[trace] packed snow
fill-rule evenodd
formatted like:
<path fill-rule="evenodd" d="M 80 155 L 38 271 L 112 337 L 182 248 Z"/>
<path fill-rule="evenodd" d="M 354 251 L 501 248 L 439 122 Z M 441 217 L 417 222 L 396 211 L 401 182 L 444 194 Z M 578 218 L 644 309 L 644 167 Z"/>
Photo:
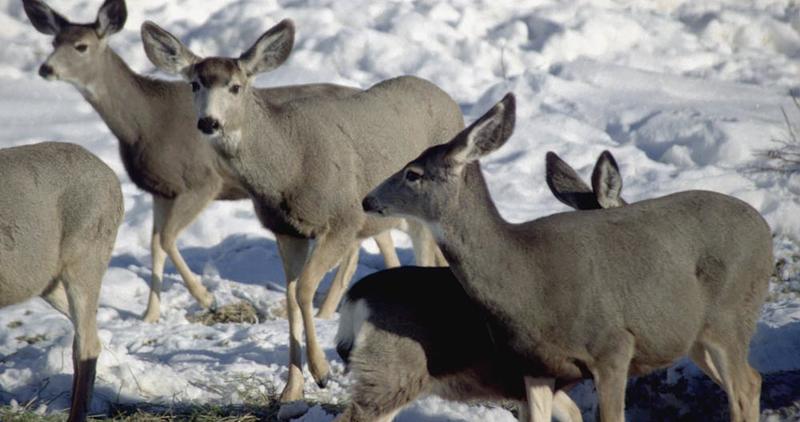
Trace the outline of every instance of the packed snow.
<path fill-rule="evenodd" d="M 783 409 L 800 400 L 800 247 L 800 175 L 748 172 L 760 162 L 757 153 L 790 136 L 784 117 L 800 126 L 800 113 L 789 95 L 800 71 L 800 6 L 789 0 L 655 0 L 419 0 L 413 1 L 327 0 L 138 0 L 128 2 L 129 17 L 124 31 L 112 37 L 110 44 L 138 73 L 157 75 L 142 49 L 138 26 L 148 18 L 177 35 L 200 55 L 238 55 L 278 20 L 291 17 L 299 28 L 294 51 L 286 65 L 257 79 L 260 86 L 329 81 L 363 88 L 400 74 L 413 74 L 435 82 L 459 101 L 469 122 L 509 91 L 517 93 L 518 105 L 517 129 L 509 144 L 482 162 L 493 196 L 505 218 L 517 222 L 567 210 L 550 193 L 544 181 L 544 153 L 552 149 L 587 178 L 600 151 L 610 149 L 621 166 L 625 198 L 630 202 L 688 189 L 712 189 L 744 199 L 762 213 L 775 233 L 777 276 L 751 348 L 751 363 L 765 375 L 764 408 Z M 0 148 L 42 141 L 67 141 L 81 144 L 107 162 L 120 175 L 127 212 L 103 286 L 98 317 L 102 344 L 93 410 L 103 414 L 111 403 L 243 403 L 255 393 L 280 391 L 287 377 L 288 325 L 279 315 L 285 283 L 273 235 L 259 227 L 249 202 L 213 203 L 178 240 L 185 259 L 222 304 L 250 301 L 263 316 L 262 323 L 201 325 L 186 319 L 201 312 L 173 267 L 168 266 L 162 297 L 162 321 L 147 325 L 140 320 L 147 302 L 150 274 L 151 197 L 130 183 L 119 158 L 116 139 L 74 86 L 40 79 L 35 71 L 51 50 L 51 38 L 33 30 L 18 0 L 0 0 Z M 72 325 L 38 298 L 0 311 L 0 404 L 32 402 L 46 412 L 69 407 Z M 513 421 L 512 413 L 497 405 L 453 403 L 426 397 L 402 412 L 397 421 Z M 332 343 L 338 321 L 317 321 L 320 339 L 332 364 L 333 378 L 327 389 L 318 389 L 306 370 L 306 397 L 317 403 L 345 404 L 349 382 Z M 684 360 L 651 382 L 670 391 L 637 408 L 664 401 L 681 385 L 721 398 L 721 390 L 709 386 L 696 368 Z M 52 0 L 47 3 L 75 22 L 93 22 L 100 0 Z M 355 279 L 383 267 L 375 245 L 366 241 Z M 571 392 L 591 420 L 596 401 L 589 382 Z M 335 417 L 317 404 L 299 421 L 328 422 Z M 394 233 L 403 263 L 414 261 L 407 237 Z M 771 419 L 792 418 L 785 413 L 764 411 Z M 717 408 L 725 407 L 724 397 L 713 402 Z"/>

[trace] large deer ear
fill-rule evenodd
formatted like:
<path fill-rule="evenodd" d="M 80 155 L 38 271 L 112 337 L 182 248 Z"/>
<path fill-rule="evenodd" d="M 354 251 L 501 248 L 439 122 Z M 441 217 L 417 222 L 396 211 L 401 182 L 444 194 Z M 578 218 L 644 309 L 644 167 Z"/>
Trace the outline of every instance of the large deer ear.
<path fill-rule="evenodd" d="M 95 29 L 99 37 L 102 38 L 118 32 L 123 28 L 127 18 L 127 14 L 126 5 L 124 0 L 106 0 L 98 11 L 98 15 L 95 24 Z"/>
<path fill-rule="evenodd" d="M 480 118 L 450 141 L 447 156 L 450 161 L 461 166 L 476 160 L 494 151 L 504 145 L 513 133 L 516 113 L 515 98 L 512 93 L 508 93 L 505 97 Z"/>
<path fill-rule="evenodd" d="M 558 155 L 552 152 L 547 152 L 546 157 L 546 181 L 553 195 L 560 201 L 571 208 L 578 210 L 598 209 L 601 208 L 591 187 L 586 184 L 572 167 L 558 157 Z"/>
<path fill-rule="evenodd" d="M 592 174 L 592 184 L 594 192 L 598 202 L 602 208 L 616 208 L 627 204 L 621 197 L 622 184 L 622 178 L 616 161 L 611 153 L 607 150 L 602 152 L 598 159 Z"/>
<path fill-rule="evenodd" d="M 179 40 L 174 36 L 151 21 L 147 21 L 142 24 L 141 31 L 141 35 L 147 57 L 157 68 L 167 73 L 185 76 L 186 69 L 199 61 L 199 57 L 193 53 Z"/>
<path fill-rule="evenodd" d="M 295 30 L 293 22 L 289 19 L 285 19 L 280 22 L 268 30 L 244 53 L 240 56 L 239 61 L 241 68 L 250 76 L 275 69 L 287 60 L 292 50 L 294 42 Z"/>
<path fill-rule="evenodd" d="M 39 0 L 23 0 L 23 7 L 25 12 L 35 29 L 43 34 L 52 35 L 56 35 L 65 27 L 69 24 L 68 20 L 52 9 L 46 4 Z"/>

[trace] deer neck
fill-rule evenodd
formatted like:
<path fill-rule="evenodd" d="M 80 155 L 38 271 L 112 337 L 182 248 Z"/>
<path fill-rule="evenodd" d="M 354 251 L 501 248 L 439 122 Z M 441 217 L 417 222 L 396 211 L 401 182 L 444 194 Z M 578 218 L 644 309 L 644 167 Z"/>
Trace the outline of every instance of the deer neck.
<path fill-rule="evenodd" d="M 89 84 L 78 88 L 82 95 L 94 108 L 121 143 L 133 144 L 147 138 L 147 132 L 155 115 L 164 118 L 177 111 L 158 106 L 155 96 L 147 94 L 154 92 L 159 82 L 142 76 L 132 71 L 124 61 L 109 47 L 101 60 L 102 61 L 94 79 Z M 170 97 L 169 93 L 161 98 L 163 100 Z M 180 118 L 175 114 L 173 118 Z"/>
<path fill-rule="evenodd" d="M 434 229 L 437 241 L 454 272 L 468 294 L 497 318 L 504 320 L 531 306 L 529 293 L 535 275 L 531 274 L 529 280 L 515 280 L 514 275 L 529 274 L 527 266 L 532 258 L 524 255 L 526 249 L 522 245 L 513 225 L 506 222 L 499 213 L 493 202 L 479 164 L 473 162 L 464 169 L 464 183 L 458 193 L 457 205 L 443 214 Z"/>
<path fill-rule="evenodd" d="M 291 187 L 303 170 L 303 140 L 291 138 L 294 132 L 290 120 L 282 108 L 263 101 L 252 91 L 244 104 L 240 129 L 225 136 L 234 136 L 238 138 L 237 146 L 233 148 L 223 148 L 217 146 L 218 152 L 227 159 L 233 168 L 245 182 L 249 190 L 256 193 L 279 193 Z"/>

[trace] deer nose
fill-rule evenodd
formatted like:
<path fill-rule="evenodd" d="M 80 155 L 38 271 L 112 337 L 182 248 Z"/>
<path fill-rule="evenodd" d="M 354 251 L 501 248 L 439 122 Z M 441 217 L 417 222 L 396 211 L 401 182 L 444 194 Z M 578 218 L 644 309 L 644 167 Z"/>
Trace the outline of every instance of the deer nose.
<path fill-rule="evenodd" d="M 379 201 L 375 198 L 371 196 L 368 196 L 363 199 L 362 204 L 363 212 L 372 213 L 376 212 L 379 213 L 381 212 L 381 207 Z"/>
<path fill-rule="evenodd" d="M 48 78 L 54 74 L 54 70 L 51 65 L 46 64 L 42 64 L 39 69 L 39 75 L 43 78 L 47 79 Z"/>
<path fill-rule="evenodd" d="M 209 135 L 213 134 L 220 129 L 220 124 L 218 120 L 212 117 L 207 116 L 198 120 L 197 128 L 205 134 Z"/>

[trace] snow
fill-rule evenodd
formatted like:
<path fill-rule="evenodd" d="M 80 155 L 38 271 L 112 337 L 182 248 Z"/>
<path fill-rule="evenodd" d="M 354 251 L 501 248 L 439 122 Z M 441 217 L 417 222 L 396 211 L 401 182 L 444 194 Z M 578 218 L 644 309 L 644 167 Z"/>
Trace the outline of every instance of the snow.
<path fill-rule="evenodd" d="M 472 121 L 510 90 L 518 95 L 518 127 L 510 143 L 483 162 L 493 196 L 506 219 L 521 221 L 567 209 L 550 195 L 544 180 L 544 152 L 553 150 L 587 178 L 600 151 L 610 149 L 621 166 L 626 200 L 634 201 L 688 189 L 709 189 L 737 196 L 760 210 L 775 232 L 776 257 L 787 261 L 772 292 L 752 344 L 751 361 L 767 378 L 800 369 L 800 312 L 797 235 L 800 231 L 800 177 L 743 172 L 756 161 L 753 154 L 788 136 L 781 108 L 800 125 L 800 114 L 788 95 L 800 73 L 800 6 L 789 0 L 634 1 L 492 0 L 428 0 L 375 2 L 368 0 L 131 0 L 126 28 L 109 43 L 137 72 L 157 74 L 143 53 L 138 26 L 147 18 L 176 34 L 200 55 L 237 55 L 281 18 L 293 18 L 299 31 L 290 62 L 257 80 L 262 86 L 325 81 L 363 87 L 402 73 L 430 79 L 452 95 Z M 202 312 L 169 264 L 162 297 L 162 322 L 152 325 L 139 320 L 147 302 L 150 259 L 151 198 L 131 184 L 120 161 L 116 141 L 101 120 L 71 85 L 39 79 L 35 70 L 49 53 L 51 38 L 33 31 L 18 0 L 0 0 L 0 147 L 52 140 L 81 143 L 114 168 L 123 184 L 126 212 L 109 271 L 105 275 L 98 318 L 103 345 L 93 409 L 101 413 L 113 402 L 185 403 L 242 403 L 255 391 L 281 389 L 287 377 L 287 321 L 273 316 L 258 324 L 193 325 L 185 317 Z M 250 300 L 265 316 L 282 306 L 283 276 L 273 236 L 259 227 L 249 202 L 214 203 L 178 239 L 185 259 L 222 304 Z M 24 403 L 36 395 L 49 411 L 67 408 L 71 376 L 71 328 L 69 322 L 38 299 L 0 310 L 0 404 Z M 502 407 L 453 403 L 428 397 L 399 414 L 398 421 L 512 421 L 514 416 Z M 348 382 L 332 343 L 338 321 L 317 321 L 320 339 L 332 364 L 333 379 L 325 391 L 317 388 L 306 371 L 306 397 L 322 403 L 346 403 Z M 50 4 L 74 22 L 92 21 L 101 1 L 50 0 Z M 383 267 L 375 245 L 365 241 L 356 279 Z M 664 375 L 669 386 L 682 377 L 703 378 L 684 360 Z M 590 418 L 594 400 L 590 385 L 582 384 L 573 394 Z M 313 406 L 301 420 L 312 422 L 333 420 L 321 406 Z M 407 237 L 394 233 L 404 263 L 413 261 Z M 798 399 L 800 389 L 788 389 Z"/>

